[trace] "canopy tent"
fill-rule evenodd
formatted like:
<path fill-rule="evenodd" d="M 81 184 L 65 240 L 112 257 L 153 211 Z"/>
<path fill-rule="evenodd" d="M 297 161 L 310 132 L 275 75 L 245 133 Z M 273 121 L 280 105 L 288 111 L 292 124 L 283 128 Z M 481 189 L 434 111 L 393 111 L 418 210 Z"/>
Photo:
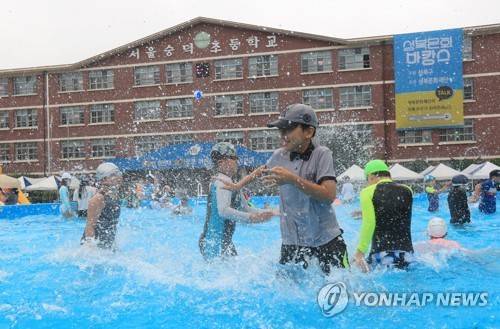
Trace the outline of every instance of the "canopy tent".
<path fill-rule="evenodd" d="M 483 165 L 484 164 L 472 164 L 460 172 L 463 174 L 469 177 L 471 176 L 473 172 Z"/>
<path fill-rule="evenodd" d="M 420 175 L 424 176 L 423 177 L 427 175 L 427 174 L 433 170 L 434 170 L 435 166 L 430 166 L 428 167 L 424 170 L 421 172 L 420 171 Z"/>
<path fill-rule="evenodd" d="M 453 176 L 455 176 L 461 174 L 460 172 L 454 169 L 443 164 L 440 164 L 431 171 L 426 175 L 431 175 L 437 179 L 435 180 L 451 180 Z"/>
<path fill-rule="evenodd" d="M 21 185 L 19 181 L 15 178 L 8 176 L 4 174 L 0 174 L 0 188 L 21 188 Z"/>
<path fill-rule="evenodd" d="M 391 178 L 394 180 L 402 181 L 406 181 L 419 180 L 423 178 L 424 177 L 420 174 L 415 172 L 399 164 L 395 164 L 390 167 Z"/>
<path fill-rule="evenodd" d="M 166 146 L 160 149 L 153 151 L 138 158 L 117 158 L 108 160 L 116 165 L 122 170 L 155 170 L 178 169 L 191 169 L 210 168 L 212 165 L 210 155 L 212 147 L 215 143 L 202 142 L 198 143 L 185 143 Z M 246 167 L 256 167 L 265 164 L 270 155 L 268 152 L 264 153 L 259 153 L 238 145 L 236 151 L 239 158 L 238 162 L 239 166 Z"/>
<path fill-rule="evenodd" d="M 36 183 L 31 185 L 26 188 L 26 191 L 51 191 L 58 190 L 60 183 L 60 179 L 55 176 L 50 176 Z"/>
<path fill-rule="evenodd" d="M 366 180 L 363 169 L 356 165 L 353 165 L 350 167 L 340 175 L 336 177 L 338 181 L 345 179 L 345 177 L 349 177 L 351 182 L 352 181 L 357 181 L 361 182 L 362 181 L 366 181 Z"/>
<path fill-rule="evenodd" d="M 474 170 L 471 175 L 474 180 L 484 179 L 488 179 L 489 177 L 489 173 L 494 170 L 500 170 L 500 167 L 490 162 L 485 162 Z"/>
<path fill-rule="evenodd" d="M 25 176 L 22 176 L 18 178 L 18 179 L 21 185 L 21 189 L 23 189 L 23 190 L 27 187 L 43 180 L 47 178 L 46 177 L 38 178 L 33 178 Z"/>

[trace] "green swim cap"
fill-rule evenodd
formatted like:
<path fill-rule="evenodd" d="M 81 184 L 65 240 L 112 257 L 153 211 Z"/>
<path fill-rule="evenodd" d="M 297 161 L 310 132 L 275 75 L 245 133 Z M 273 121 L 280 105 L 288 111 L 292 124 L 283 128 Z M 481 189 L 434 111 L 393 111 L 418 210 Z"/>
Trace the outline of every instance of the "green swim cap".
<path fill-rule="evenodd" d="M 367 163 L 364 168 L 364 173 L 366 177 L 370 174 L 377 172 L 385 171 L 389 172 L 389 168 L 384 161 L 380 160 L 376 159 L 378 160 L 372 160 Z"/>

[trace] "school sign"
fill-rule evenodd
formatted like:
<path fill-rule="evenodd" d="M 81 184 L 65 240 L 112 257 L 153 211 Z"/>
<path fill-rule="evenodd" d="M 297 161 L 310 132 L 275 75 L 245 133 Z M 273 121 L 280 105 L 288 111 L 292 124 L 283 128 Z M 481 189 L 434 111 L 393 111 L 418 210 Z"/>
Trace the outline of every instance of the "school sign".
<path fill-rule="evenodd" d="M 462 53 L 463 33 L 462 29 L 445 30 L 396 35 L 394 41 L 396 115 L 396 130 L 462 126 L 464 122 L 463 113 L 463 80 Z"/>

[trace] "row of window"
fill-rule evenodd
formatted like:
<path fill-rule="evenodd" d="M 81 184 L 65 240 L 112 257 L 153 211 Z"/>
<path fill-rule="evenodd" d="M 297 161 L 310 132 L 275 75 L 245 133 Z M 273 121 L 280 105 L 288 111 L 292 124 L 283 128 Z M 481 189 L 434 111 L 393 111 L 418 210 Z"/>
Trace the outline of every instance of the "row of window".
<path fill-rule="evenodd" d="M 475 141 L 475 137 L 473 127 L 473 119 L 464 119 L 464 127 L 455 128 L 439 129 L 439 142 L 454 142 L 471 141 Z M 398 131 L 399 144 L 419 144 L 432 143 L 432 130 L 407 130 L 403 131 Z"/>
<path fill-rule="evenodd" d="M 340 108 L 365 107 L 371 106 L 372 100 L 371 86 L 352 86 L 339 88 Z M 259 113 L 278 112 L 278 92 L 265 92 L 249 94 L 250 113 Z M 314 109 L 333 109 L 333 90 L 330 88 L 303 90 L 303 103 L 311 105 Z M 235 115 L 243 113 L 243 95 L 231 95 L 227 96 L 215 96 L 215 115 Z M 156 120 L 161 118 L 161 106 L 160 101 L 144 101 L 134 103 L 134 121 Z M 184 99 L 167 100 L 167 118 L 193 117 L 193 99 L 184 98 Z M 84 124 L 84 107 L 78 106 L 60 107 L 60 121 L 61 125 Z M 90 123 L 104 123 L 114 122 L 114 105 L 110 104 L 91 105 L 91 112 Z M 16 110 L 15 119 L 15 127 L 37 127 L 37 110 L 33 109 Z M 464 83 L 464 100 L 474 99 L 474 82 L 472 78 L 465 78 Z M 0 128 L 9 128 L 9 114 L 4 110 L 0 115 Z"/>
<path fill-rule="evenodd" d="M 193 135 L 184 134 L 182 135 L 160 136 L 150 136 L 134 137 L 135 155 L 140 156 L 169 144 L 175 144 L 195 141 Z M 248 147 L 253 150 L 266 151 L 276 150 L 280 144 L 279 132 L 275 130 L 260 130 L 248 132 Z M 464 127 L 443 129 L 439 129 L 439 138 L 441 142 L 474 141 L 473 123 L 472 119 L 466 119 Z M 72 140 L 70 141 L 60 141 L 61 159 L 83 159 L 87 157 L 86 140 Z M 90 141 L 90 157 L 95 158 L 113 157 L 117 154 L 115 150 L 116 144 L 116 139 L 99 139 Z M 431 130 L 408 130 L 398 132 L 399 144 L 411 144 L 432 143 Z M 14 161 L 35 161 L 38 157 L 38 143 L 34 142 L 14 143 Z M 351 130 L 354 138 L 361 139 L 366 142 L 366 146 L 373 145 L 373 133 L 371 125 L 353 125 Z M 215 138 L 216 142 L 230 142 L 234 144 L 244 144 L 244 134 L 241 130 L 234 132 L 218 132 Z M 332 135 L 332 127 L 320 127 L 317 135 L 322 144 L 328 143 Z M 0 161 L 4 162 L 11 161 L 10 144 L 0 144 Z"/>
<path fill-rule="evenodd" d="M 372 93 L 371 86 L 352 86 L 339 88 L 340 108 L 370 107 L 372 103 Z M 279 112 L 279 92 L 265 92 L 249 94 L 249 105 L 250 113 L 268 113 Z M 216 116 L 234 115 L 243 114 L 244 99 L 243 95 L 214 96 L 214 110 Z M 334 109 L 333 98 L 333 90 L 330 88 L 303 90 L 302 102 L 310 105 L 316 109 Z M 161 101 L 141 101 L 134 103 L 134 121 L 160 120 L 162 115 Z M 193 117 L 193 100 L 189 98 L 167 100 L 166 104 L 167 112 L 167 118 Z M 115 110 L 113 104 L 97 104 L 90 107 L 90 124 L 105 123 L 113 123 L 115 119 Z M 60 107 L 60 125 L 70 125 L 83 124 L 85 110 L 83 106 Z M 15 128 L 30 127 L 37 127 L 38 110 L 34 109 L 15 110 Z M 464 99 L 469 100 L 474 98 L 474 91 L 473 78 L 464 79 Z M 0 111 L 0 129 L 10 128 L 9 121 L 9 115 L 7 111 Z"/>

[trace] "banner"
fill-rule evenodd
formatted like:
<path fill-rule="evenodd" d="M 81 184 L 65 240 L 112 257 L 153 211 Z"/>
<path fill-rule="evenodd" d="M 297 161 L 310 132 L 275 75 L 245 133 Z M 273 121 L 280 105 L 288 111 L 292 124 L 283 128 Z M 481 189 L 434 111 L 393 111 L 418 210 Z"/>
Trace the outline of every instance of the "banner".
<path fill-rule="evenodd" d="M 405 129 L 437 128 L 463 126 L 463 86 L 462 57 L 463 29 L 458 29 L 436 31 L 396 35 L 394 41 L 395 96 L 396 102 L 396 129 L 400 130 Z"/>

